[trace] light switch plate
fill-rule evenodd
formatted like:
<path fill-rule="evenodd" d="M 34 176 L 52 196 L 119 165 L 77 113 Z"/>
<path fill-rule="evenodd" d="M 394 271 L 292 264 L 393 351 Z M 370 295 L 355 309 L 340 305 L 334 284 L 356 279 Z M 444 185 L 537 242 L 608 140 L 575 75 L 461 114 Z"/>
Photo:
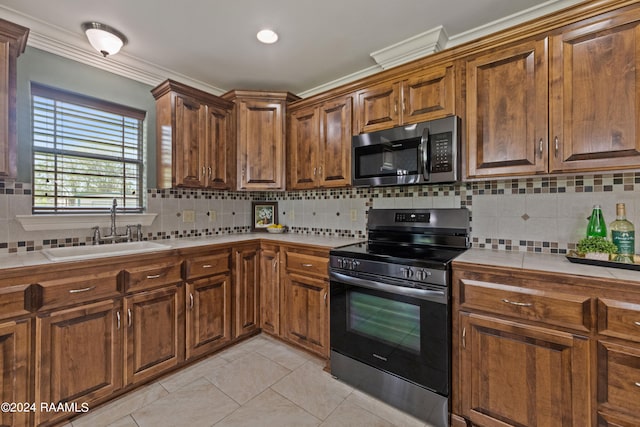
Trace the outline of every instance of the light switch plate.
<path fill-rule="evenodd" d="M 195 211 L 193 210 L 183 210 L 182 213 L 182 217 L 183 223 L 194 223 L 195 221 Z"/>

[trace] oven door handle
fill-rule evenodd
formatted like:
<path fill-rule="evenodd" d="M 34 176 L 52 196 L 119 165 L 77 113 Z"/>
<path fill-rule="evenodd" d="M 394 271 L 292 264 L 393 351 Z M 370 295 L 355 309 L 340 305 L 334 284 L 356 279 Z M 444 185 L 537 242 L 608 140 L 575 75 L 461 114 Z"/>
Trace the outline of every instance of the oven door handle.
<path fill-rule="evenodd" d="M 388 284 L 367 279 L 355 277 L 332 271 L 330 271 L 330 280 L 335 281 L 349 285 L 401 295 L 417 298 L 423 300 L 427 300 L 442 303 L 447 303 L 447 297 L 445 290 L 440 291 L 412 288 Z"/>

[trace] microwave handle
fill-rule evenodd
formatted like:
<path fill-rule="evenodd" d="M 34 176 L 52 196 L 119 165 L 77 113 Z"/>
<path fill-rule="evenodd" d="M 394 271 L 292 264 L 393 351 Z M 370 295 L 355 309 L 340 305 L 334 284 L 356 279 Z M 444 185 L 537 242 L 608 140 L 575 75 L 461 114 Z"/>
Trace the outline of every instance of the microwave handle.
<path fill-rule="evenodd" d="M 419 152 L 420 160 L 419 162 L 421 171 L 420 172 L 422 175 L 425 182 L 430 182 L 430 163 L 429 159 L 430 155 L 429 138 L 429 129 L 425 128 L 422 135 L 418 150 Z"/>

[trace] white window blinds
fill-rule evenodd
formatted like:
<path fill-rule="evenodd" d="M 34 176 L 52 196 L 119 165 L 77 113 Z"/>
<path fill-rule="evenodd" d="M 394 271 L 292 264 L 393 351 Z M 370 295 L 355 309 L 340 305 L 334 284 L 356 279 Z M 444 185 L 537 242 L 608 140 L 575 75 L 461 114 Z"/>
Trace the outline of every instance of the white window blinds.
<path fill-rule="evenodd" d="M 117 198 L 118 208 L 128 212 L 141 212 L 143 192 L 143 151 L 142 147 L 144 111 L 32 83 L 33 187 L 33 213 L 93 213 L 109 211 L 113 199 Z"/>

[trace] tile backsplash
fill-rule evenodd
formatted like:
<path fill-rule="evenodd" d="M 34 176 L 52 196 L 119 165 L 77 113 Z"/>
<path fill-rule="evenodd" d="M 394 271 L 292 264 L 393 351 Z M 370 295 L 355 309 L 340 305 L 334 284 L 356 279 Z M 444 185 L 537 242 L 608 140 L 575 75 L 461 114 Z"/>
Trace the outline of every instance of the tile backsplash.
<path fill-rule="evenodd" d="M 450 185 L 336 189 L 276 192 L 243 192 L 191 190 L 185 189 L 165 190 L 151 189 L 147 191 L 146 211 L 159 214 L 152 225 L 143 229 L 144 236 L 151 240 L 249 232 L 251 228 L 251 202 L 264 200 L 278 202 L 279 222 L 288 226 L 290 232 L 311 235 L 365 238 L 366 213 L 369 208 L 444 208 L 467 207 L 472 213 L 472 241 L 474 247 L 516 251 L 528 251 L 564 254 L 584 235 L 588 217 L 594 204 L 601 204 L 607 223 L 615 220 L 615 203 L 626 203 L 628 219 L 636 225 L 640 224 L 640 171 L 627 173 L 528 178 L 472 182 Z M 25 231 L 15 217 L 31 213 L 31 184 L 0 180 L 0 253 L 26 252 L 49 247 L 90 244 L 91 230 Z M 181 214 L 183 210 L 194 210 L 196 222 L 184 223 Z"/>

